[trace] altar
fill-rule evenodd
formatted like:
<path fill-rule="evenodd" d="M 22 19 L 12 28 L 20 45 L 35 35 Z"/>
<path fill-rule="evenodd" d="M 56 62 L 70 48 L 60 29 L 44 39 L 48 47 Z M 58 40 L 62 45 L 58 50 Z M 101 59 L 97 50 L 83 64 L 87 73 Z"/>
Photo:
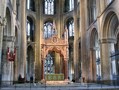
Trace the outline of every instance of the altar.
<path fill-rule="evenodd" d="M 63 81 L 64 79 L 64 74 L 46 74 L 45 79 L 46 77 L 46 81 Z"/>
<path fill-rule="evenodd" d="M 42 68 L 41 70 L 42 76 L 41 75 L 42 79 L 41 81 L 66 81 L 68 80 L 68 39 L 67 37 L 63 38 L 58 38 L 58 35 L 54 35 L 48 39 L 42 39 L 41 50 L 41 64 L 42 66 L 41 65 Z M 58 57 L 60 58 L 58 62 L 58 59 L 56 60 L 55 61 L 55 57 L 54 57 L 57 52 L 57 56 L 59 53 L 59 56 Z"/>

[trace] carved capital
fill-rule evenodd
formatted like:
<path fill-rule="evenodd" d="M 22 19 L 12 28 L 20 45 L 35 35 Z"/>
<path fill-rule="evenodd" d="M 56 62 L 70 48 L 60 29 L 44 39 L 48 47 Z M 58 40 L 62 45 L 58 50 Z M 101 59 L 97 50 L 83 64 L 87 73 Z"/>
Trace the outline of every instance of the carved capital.
<path fill-rule="evenodd" d="M 102 39 L 98 41 L 101 43 L 116 43 L 116 39 L 112 38 L 106 38 L 108 39 Z"/>

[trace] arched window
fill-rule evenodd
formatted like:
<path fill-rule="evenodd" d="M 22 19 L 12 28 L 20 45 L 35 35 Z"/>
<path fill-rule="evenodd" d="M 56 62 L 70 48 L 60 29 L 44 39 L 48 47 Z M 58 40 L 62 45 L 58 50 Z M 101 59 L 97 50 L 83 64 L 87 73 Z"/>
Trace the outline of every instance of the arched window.
<path fill-rule="evenodd" d="M 11 36 L 11 31 L 12 33 L 11 26 L 11 18 L 10 11 L 7 7 L 6 12 L 6 22 L 5 27 L 3 33 L 4 36 Z"/>
<path fill-rule="evenodd" d="M 96 21 L 96 0 L 88 0 L 89 6 L 88 4 L 88 8 L 89 10 L 88 9 L 89 15 L 89 26 L 95 19 Z"/>
<path fill-rule="evenodd" d="M 65 5 L 64 12 L 68 12 L 73 10 L 74 8 L 74 0 L 65 0 L 64 7 Z"/>
<path fill-rule="evenodd" d="M 30 36 L 30 23 L 27 19 L 27 36 Z"/>
<path fill-rule="evenodd" d="M 27 17 L 27 31 L 26 29 L 27 37 L 27 41 L 34 41 L 34 32 L 35 34 L 34 29 L 34 25 L 33 20 L 29 17 Z"/>
<path fill-rule="evenodd" d="M 53 23 L 51 21 L 47 21 L 49 22 L 44 23 L 44 38 L 48 38 L 55 34 L 55 31 L 53 27 Z"/>
<path fill-rule="evenodd" d="M 69 0 L 69 11 L 72 11 L 74 8 L 74 0 Z"/>
<path fill-rule="evenodd" d="M 27 0 L 27 9 L 34 11 L 35 11 L 35 1 L 33 0 Z"/>
<path fill-rule="evenodd" d="M 53 15 L 54 13 L 54 0 L 44 0 L 44 14 Z"/>
<path fill-rule="evenodd" d="M 97 33 L 96 33 L 95 37 L 94 41 L 95 40 L 94 46 L 96 57 L 96 74 L 97 80 L 100 80 L 101 74 L 101 67 L 100 54 L 100 49 L 98 37 Z"/>
<path fill-rule="evenodd" d="M 74 22 L 73 18 L 70 18 L 67 22 L 68 33 L 69 37 L 74 36 Z"/>

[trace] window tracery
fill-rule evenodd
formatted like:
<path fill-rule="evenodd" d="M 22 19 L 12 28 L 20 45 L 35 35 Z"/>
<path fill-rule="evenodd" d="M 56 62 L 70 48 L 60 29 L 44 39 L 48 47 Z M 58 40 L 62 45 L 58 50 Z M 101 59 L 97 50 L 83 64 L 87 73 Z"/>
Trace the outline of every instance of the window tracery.
<path fill-rule="evenodd" d="M 46 38 L 46 39 L 50 37 L 55 34 L 55 31 L 53 27 L 53 23 L 51 22 L 47 22 L 45 23 L 44 24 L 44 38 Z"/>
<path fill-rule="evenodd" d="M 69 37 L 74 36 L 74 23 L 73 19 L 69 19 L 67 23 L 68 33 Z"/>
<path fill-rule="evenodd" d="M 44 5 L 44 13 L 49 15 L 53 15 L 54 13 L 54 0 L 45 0 Z"/>

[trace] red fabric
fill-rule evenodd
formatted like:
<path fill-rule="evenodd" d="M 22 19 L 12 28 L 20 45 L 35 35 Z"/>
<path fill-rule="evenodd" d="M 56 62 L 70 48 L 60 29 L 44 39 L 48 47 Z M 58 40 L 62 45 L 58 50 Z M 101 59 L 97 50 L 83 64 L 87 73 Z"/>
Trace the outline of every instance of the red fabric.
<path fill-rule="evenodd" d="M 14 52 L 11 51 L 11 53 L 8 46 L 7 51 L 7 60 L 12 61 L 16 60 L 15 59 L 16 53 L 16 48 L 14 48 Z"/>

